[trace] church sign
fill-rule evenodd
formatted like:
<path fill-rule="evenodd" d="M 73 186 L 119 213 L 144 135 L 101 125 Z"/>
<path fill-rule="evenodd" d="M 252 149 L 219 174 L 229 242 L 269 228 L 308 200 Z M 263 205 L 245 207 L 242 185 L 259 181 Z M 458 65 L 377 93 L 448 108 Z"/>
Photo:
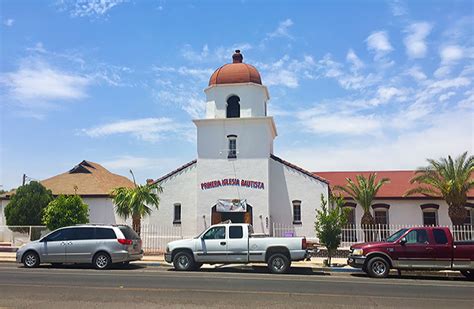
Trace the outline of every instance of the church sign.
<path fill-rule="evenodd" d="M 264 190 L 264 183 L 259 181 L 247 180 L 243 179 L 231 178 L 227 178 L 219 180 L 214 180 L 206 182 L 201 183 L 201 190 L 206 190 L 221 187 L 231 186 L 244 187 L 255 189 L 259 189 Z"/>

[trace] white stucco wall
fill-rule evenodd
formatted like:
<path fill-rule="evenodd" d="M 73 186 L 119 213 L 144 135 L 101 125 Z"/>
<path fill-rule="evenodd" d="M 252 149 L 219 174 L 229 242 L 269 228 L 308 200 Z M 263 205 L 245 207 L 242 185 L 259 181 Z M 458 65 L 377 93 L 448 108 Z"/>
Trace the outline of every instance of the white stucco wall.
<path fill-rule="evenodd" d="M 190 237 L 194 236 L 199 232 L 196 228 L 196 163 L 163 180 L 160 184 L 164 191 L 159 195 L 160 199 L 159 210 L 153 210 L 151 216 L 143 218 L 143 223 L 156 225 L 161 229 L 171 231 L 174 227 L 179 228 L 180 226 L 184 237 Z M 174 214 L 174 203 L 181 203 L 181 225 L 173 224 Z"/>
<path fill-rule="evenodd" d="M 213 118 L 226 118 L 226 106 L 228 98 L 233 95 L 237 95 L 240 99 L 240 118 L 249 117 L 259 117 L 266 116 L 266 105 L 269 98 L 266 87 L 258 84 L 250 83 L 244 83 L 242 84 L 214 85 L 204 90 L 207 96 L 206 113 L 206 118 L 210 119 Z"/>
<path fill-rule="evenodd" d="M 268 174 L 268 158 L 256 159 L 249 159 L 239 158 L 234 160 L 222 159 L 218 160 L 212 159 L 199 159 L 197 163 L 198 167 L 197 182 L 197 223 L 198 229 L 203 229 L 211 224 L 211 208 L 217 203 L 218 199 L 246 199 L 248 204 L 252 206 L 254 230 L 258 233 L 269 233 L 268 227 L 263 224 L 269 215 L 268 210 L 269 181 Z M 236 178 L 240 180 L 246 180 L 262 182 L 264 185 L 264 189 L 251 188 L 239 186 L 225 186 L 216 188 L 206 189 L 201 189 L 201 183 L 217 180 L 221 180 L 226 178 Z"/>
<path fill-rule="evenodd" d="M 316 209 L 320 209 L 321 205 L 321 193 L 328 199 L 328 185 L 323 182 L 285 165 L 280 162 L 270 159 L 270 213 L 272 223 L 278 223 L 287 226 L 293 226 L 297 235 L 311 238 L 315 237 L 314 225 L 316 213 Z M 293 207 L 292 200 L 301 200 L 301 224 L 293 224 Z"/>
<path fill-rule="evenodd" d="M 130 223 L 132 220 L 125 220 L 117 215 L 115 212 L 113 200 L 108 197 L 82 197 L 83 201 L 89 206 L 89 222 L 97 224 L 119 224 Z"/>
<path fill-rule="evenodd" d="M 5 221 L 4 211 L 5 207 L 8 203 L 8 200 L 0 200 L 0 226 L 2 225 L 6 225 L 6 219 Z"/>
<path fill-rule="evenodd" d="M 390 205 L 388 212 L 388 223 L 396 225 L 423 225 L 423 213 L 420 206 L 424 204 L 436 204 L 440 206 L 437 213 L 438 217 L 438 224 L 444 226 L 452 224 L 448 214 L 448 206 L 445 201 L 437 199 L 376 199 L 372 204 L 381 203 Z M 356 224 L 360 224 L 363 213 L 363 209 L 358 203 L 355 210 Z M 373 209 L 371 209 L 371 213 L 374 214 Z"/>

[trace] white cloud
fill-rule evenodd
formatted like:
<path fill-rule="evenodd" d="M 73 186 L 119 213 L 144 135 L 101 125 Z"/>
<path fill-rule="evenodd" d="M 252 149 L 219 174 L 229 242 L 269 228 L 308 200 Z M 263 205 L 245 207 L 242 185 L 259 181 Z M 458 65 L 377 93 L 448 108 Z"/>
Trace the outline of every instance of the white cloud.
<path fill-rule="evenodd" d="M 423 72 L 419 66 L 414 66 L 412 67 L 406 71 L 406 75 L 407 74 L 415 79 L 415 80 L 420 81 L 425 80 L 427 77 L 425 73 Z"/>
<path fill-rule="evenodd" d="M 289 18 L 285 20 L 280 22 L 277 28 L 272 32 L 267 35 L 270 38 L 279 37 L 283 37 L 292 38 L 292 37 L 289 32 L 289 28 L 293 25 L 293 21 Z"/>
<path fill-rule="evenodd" d="M 366 39 L 367 45 L 367 47 L 369 51 L 373 51 L 377 53 L 384 54 L 392 51 L 393 49 L 389 41 L 388 35 L 386 31 L 377 31 L 379 32 L 374 32 L 370 34 L 368 38 Z"/>
<path fill-rule="evenodd" d="M 437 158 L 449 155 L 455 155 L 474 148 L 472 125 L 472 112 L 467 116 L 465 112 L 457 111 L 456 112 L 444 114 L 431 118 L 431 124 L 428 128 L 409 132 L 405 132 L 394 137 L 388 138 L 383 137 L 366 139 L 360 139 L 330 146 L 325 143 L 314 147 L 292 147 L 282 151 L 281 155 L 286 159 L 312 171 L 362 170 L 384 170 L 413 169 L 426 165 L 426 158 Z M 317 153 L 318 160 L 313 159 Z"/>
<path fill-rule="evenodd" d="M 292 72 L 288 70 L 284 69 L 276 71 L 270 72 L 266 75 L 265 80 L 265 84 L 269 86 L 280 85 L 285 86 L 289 88 L 297 88 L 299 84 L 298 83 L 298 79 L 295 72 Z"/>
<path fill-rule="evenodd" d="M 104 15 L 108 12 L 114 7 L 127 1 L 128 0 L 61 0 L 58 2 L 60 9 L 70 12 L 71 16 L 78 17 L 99 17 Z"/>
<path fill-rule="evenodd" d="M 404 43 L 406 47 L 406 52 L 410 58 L 421 58 L 425 57 L 427 50 L 426 42 L 425 41 L 426 37 L 430 34 L 432 27 L 431 23 L 423 22 L 413 23 L 404 31 L 409 34 L 404 38 Z"/>
<path fill-rule="evenodd" d="M 352 69 L 354 70 L 358 70 L 365 66 L 364 65 L 364 64 L 355 53 L 352 49 L 349 49 L 346 56 L 346 61 L 350 62 L 352 65 Z"/>
<path fill-rule="evenodd" d="M 3 24 L 8 27 L 14 26 L 13 25 L 15 20 L 11 18 L 9 18 L 5 20 Z"/>
<path fill-rule="evenodd" d="M 451 63 L 459 60 L 463 58 L 463 48 L 457 45 L 447 45 L 449 46 L 444 46 L 440 51 L 440 55 L 442 63 Z"/>
<path fill-rule="evenodd" d="M 170 118 L 163 117 L 161 118 L 146 118 L 131 120 L 122 120 L 101 125 L 92 128 L 80 130 L 83 133 L 93 138 L 119 134 L 129 134 L 141 140 L 150 142 L 154 142 L 159 140 L 169 133 L 177 133 L 182 130 L 183 127 Z"/>
<path fill-rule="evenodd" d="M 388 2 L 391 9 L 393 15 L 397 17 L 406 15 L 408 12 L 408 11 L 402 1 L 397 0 L 393 0 Z"/>
<path fill-rule="evenodd" d="M 204 45 L 201 51 L 197 52 L 192 49 L 191 45 L 187 44 L 182 48 L 181 53 L 182 55 L 186 60 L 194 62 L 201 62 L 207 60 L 209 60 L 209 48 L 207 44 Z"/>
<path fill-rule="evenodd" d="M 31 103 L 35 101 L 41 102 L 59 100 L 69 100 L 80 99 L 86 96 L 86 88 L 91 82 L 90 78 L 80 74 L 68 72 L 54 67 L 45 62 L 37 60 L 27 60 L 21 65 L 17 71 L 3 74 L 0 82 L 5 85 L 8 90 L 9 97 L 23 103 Z"/>

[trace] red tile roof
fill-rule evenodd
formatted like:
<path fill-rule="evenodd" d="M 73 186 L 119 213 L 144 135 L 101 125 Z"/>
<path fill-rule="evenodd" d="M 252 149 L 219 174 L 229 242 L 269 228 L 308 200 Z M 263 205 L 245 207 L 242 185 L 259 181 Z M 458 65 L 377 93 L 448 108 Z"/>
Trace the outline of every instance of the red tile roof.
<path fill-rule="evenodd" d="M 332 189 L 334 186 L 339 185 L 343 186 L 347 184 L 346 178 L 349 178 L 355 181 L 357 175 L 363 174 L 366 178 L 371 173 L 377 173 L 376 181 L 383 178 L 390 178 L 390 183 L 383 184 L 377 195 L 377 199 L 390 198 L 403 198 L 405 193 L 410 189 L 417 186 L 410 184 L 410 179 L 414 176 L 415 172 L 414 170 L 406 170 L 404 171 L 351 171 L 329 172 L 315 172 L 314 174 L 322 177 L 328 180 Z M 414 195 L 410 198 L 427 198 L 419 193 L 418 195 Z M 470 198 L 474 197 L 474 193 L 472 190 L 468 195 Z M 343 196 L 347 196 L 344 192 Z"/>

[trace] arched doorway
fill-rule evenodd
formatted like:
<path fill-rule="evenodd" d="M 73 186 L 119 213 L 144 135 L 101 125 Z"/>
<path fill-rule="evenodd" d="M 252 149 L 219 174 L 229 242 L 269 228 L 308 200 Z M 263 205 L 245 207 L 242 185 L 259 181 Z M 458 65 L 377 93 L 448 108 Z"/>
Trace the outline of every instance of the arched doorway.
<path fill-rule="evenodd" d="M 217 224 L 221 222 L 229 220 L 233 223 L 242 223 L 253 224 L 253 215 L 252 206 L 251 206 L 247 204 L 247 211 L 245 212 L 217 212 L 215 204 L 211 209 L 211 223 L 212 225 Z"/>

